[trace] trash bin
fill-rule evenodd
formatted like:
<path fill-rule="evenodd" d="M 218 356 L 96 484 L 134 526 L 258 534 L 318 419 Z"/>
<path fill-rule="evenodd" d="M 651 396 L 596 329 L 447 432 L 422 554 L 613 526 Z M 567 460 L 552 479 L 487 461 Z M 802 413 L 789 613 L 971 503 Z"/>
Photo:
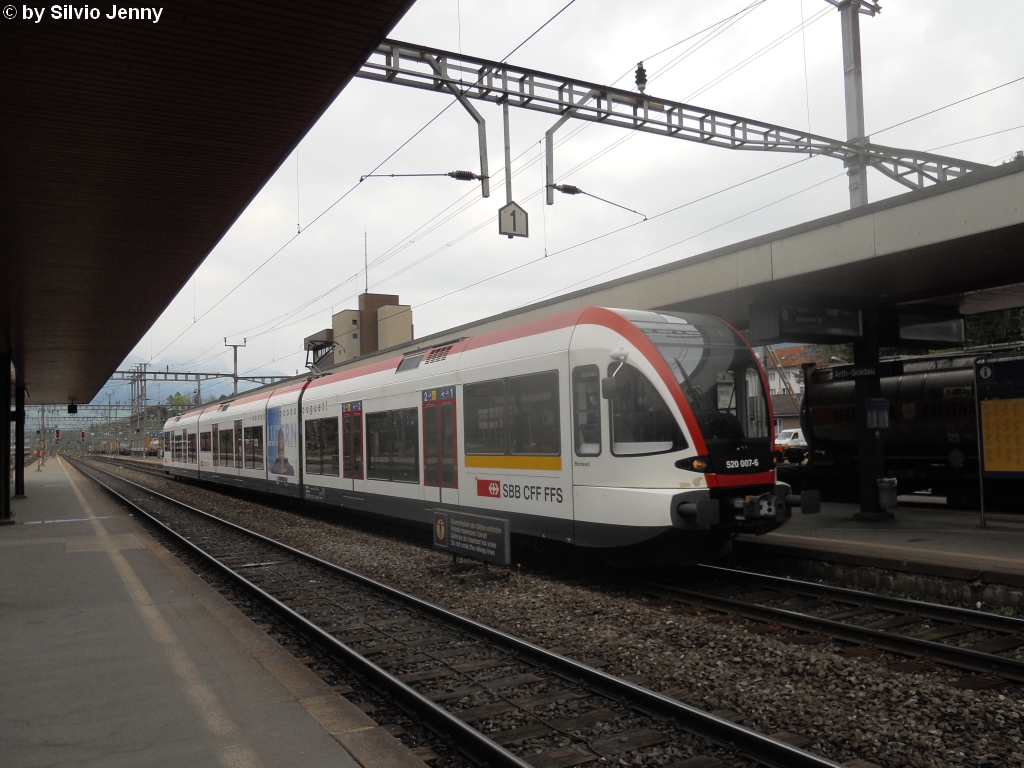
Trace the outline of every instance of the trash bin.
<path fill-rule="evenodd" d="M 894 510 L 897 506 L 897 478 L 880 478 L 877 480 L 878 488 L 878 492 L 879 508 L 883 510 Z"/>

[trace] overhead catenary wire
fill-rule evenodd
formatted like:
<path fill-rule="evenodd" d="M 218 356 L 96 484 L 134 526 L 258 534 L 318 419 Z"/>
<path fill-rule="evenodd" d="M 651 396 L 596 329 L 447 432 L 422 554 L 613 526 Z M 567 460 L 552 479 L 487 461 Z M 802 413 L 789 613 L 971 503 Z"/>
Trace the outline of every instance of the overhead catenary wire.
<path fill-rule="evenodd" d="M 1021 76 L 996 86 L 984 90 L 915 116 L 893 124 L 887 127 L 878 130 L 868 131 L 868 135 L 874 136 L 917 120 L 937 113 L 949 108 L 1003 88 L 1018 82 L 1024 81 L 1024 76 Z"/>
<path fill-rule="evenodd" d="M 622 205 L 600 197 L 591 193 L 589 193 L 574 185 L 564 184 L 556 184 L 552 185 L 555 190 L 568 195 L 584 195 L 638 215 L 642 216 L 644 221 L 648 220 L 647 216 L 640 212 Z"/>

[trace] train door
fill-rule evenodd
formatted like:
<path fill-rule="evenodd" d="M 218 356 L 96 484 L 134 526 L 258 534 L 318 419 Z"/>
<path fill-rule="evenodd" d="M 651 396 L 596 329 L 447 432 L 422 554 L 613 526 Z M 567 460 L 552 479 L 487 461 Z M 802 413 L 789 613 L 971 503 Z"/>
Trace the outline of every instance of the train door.
<path fill-rule="evenodd" d="M 243 423 L 242 419 L 237 419 L 233 421 L 234 441 L 234 466 L 236 470 L 244 467 L 244 452 L 243 429 Z M 236 474 L 242 474 L 237 472 Z"/>
<path fill-rule="evenodd" d="M 606 443 L 608 436 L 606 401 L 601 397 L 600 380 L 605 374 L 594 360 L 599 357 L 591 350 L 570 351 L 571 412 L 570 425 L 572 432 L 572 474 L 574 486 L 601 486 L 609 484 L 609 460 L 610 454 Z"/>
<path fill-rule="evenodd" d="M 362 401 L 342 403 L 342 459 L 343 465 L 342 474 L 343 480 L 342 487 L 351 490 L 362 490 L 363 472 L 363 434 Z"/>
<path fill-rule="evenodd" d="M 458 504 L 458 476 L 457 472 L 455 386 L 422 391 L 423 416 L 424 500 Z"/>

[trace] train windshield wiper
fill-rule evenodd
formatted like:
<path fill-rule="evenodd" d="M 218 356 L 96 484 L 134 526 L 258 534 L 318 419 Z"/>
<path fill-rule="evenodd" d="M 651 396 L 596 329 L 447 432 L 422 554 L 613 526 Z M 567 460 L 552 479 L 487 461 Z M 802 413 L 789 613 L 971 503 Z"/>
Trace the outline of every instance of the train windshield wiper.
<path fill-rule="evenodd" d="M 706 395 L 700 388 L 693 384 L 685 370 L 678 356 L 675 356 L 674 361 L 682 376 L 687 387 L 693 394 L 693 398 L 700 406 L 702 411 L 709 415 L 714 422 L 725 430 L 726 436 L 732 440 L 737 448 L 749 449 L 745 441 L 745 437 L 740 430 L 726 419 L 723 415 L 708 399 Z"/>

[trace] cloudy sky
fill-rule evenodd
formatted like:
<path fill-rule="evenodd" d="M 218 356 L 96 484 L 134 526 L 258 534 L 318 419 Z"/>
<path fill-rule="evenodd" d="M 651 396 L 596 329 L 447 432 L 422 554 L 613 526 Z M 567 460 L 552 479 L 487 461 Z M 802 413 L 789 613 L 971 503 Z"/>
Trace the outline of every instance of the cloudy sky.
<path fill-rule="evenodd" d="M 424 335 L 566 291 L 635 272 L 849 208 L 847 181 L 838 160 L 736 151 L 572 121 L 559 130 L 555 159 L 557 178 L 648 216 L 678 209 L 651 221 L 589 197 L 557 195 L 554 206 L 543 206 L 541 141 L 553 118 L 524 110 L 512 110 L 513 196 L 530 215 L 530 238 L 509 240 L 496 234 L 496 211 L 504 202 L 501 108 L 476 102 L 487 123 L 493 195 L 482 200 L 478 185 L 442 178 L 371 179 L 356 183 L 452 101 L 451 96 L 356 79 L 340 95 L 126 360 L 179 370 L 230 371 L 231 357 L 223 341 L 248 343 L 239 353 L 239 370 L 256 374 L 292 374 L 303 367 L 302 337 L 329 326 L 331 313 L 355 305 L 363 286 L 363 236 L 367 233 L 370 291 L 395 293 L 413 307 L 416 335 Z M 631 89 L 636 62 L 643 60 L 649 76 L 648 94 L 845 139 L 840 14 L 824 0 L 654 0 L 644 3 L 578 0 L 509 58 L 516 65 Z M 884 0 L 881 16 L 861 18 L 867 132 L 876 143 L 934 152 L 996 165 L 1024 146 L 1024 80 L 890 130 L 885 128 L 1024 75 L 1024 4 L 1016 0 Z M 392 33 L 393 38 L 499 61 L 567 3 L 563 0 L 419 0 Z M 390 158 L 378 173 L 431 173 L 478 169 L 476 127 L 457 103 Z M 902 193 L 902 187 L 869 170 L 871 201 Z M 204 396 L 231 390 L 228 383 L 204 386 Z M 586 245 L 583 241 L 630 224 L 636 225 Z M 222 302 L 224 296 L 271 256 L 271 260 Z M 165 385 L 148 393 L 162 399 L 174 391 Z M 128 398 L 124 385 L 113 394 L 115 400 Z M 104 402 L 113 384 L 95 398 Z"/>

